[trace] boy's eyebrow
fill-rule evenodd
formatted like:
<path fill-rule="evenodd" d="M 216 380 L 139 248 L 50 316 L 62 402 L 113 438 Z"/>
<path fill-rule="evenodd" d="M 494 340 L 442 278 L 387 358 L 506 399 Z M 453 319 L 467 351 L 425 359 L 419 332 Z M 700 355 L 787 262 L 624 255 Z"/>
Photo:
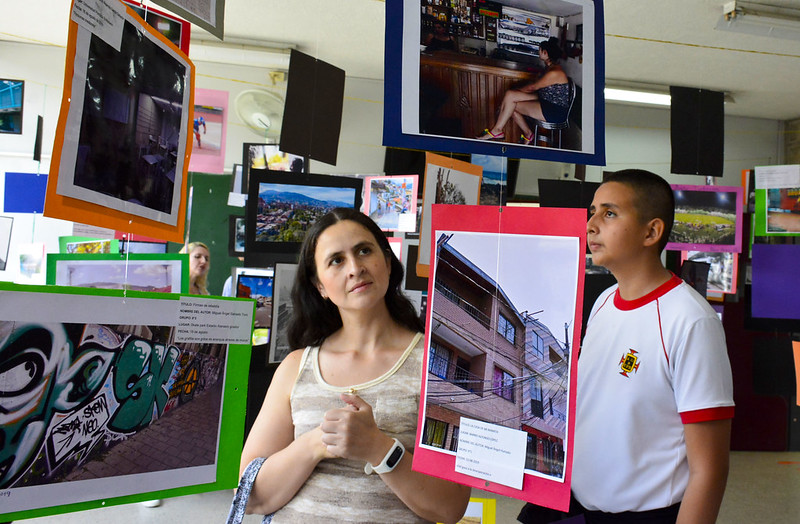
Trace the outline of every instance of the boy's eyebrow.
<path fill-rule="evenodd" d="M 619 209 L 619 206 L 613 203 L 602 203 L 598 205 L 600 206 L 598 207 L 602 208 Z M 593 203 L 589 208 L 589 211 L 595 211 L 596 207 Z"/>

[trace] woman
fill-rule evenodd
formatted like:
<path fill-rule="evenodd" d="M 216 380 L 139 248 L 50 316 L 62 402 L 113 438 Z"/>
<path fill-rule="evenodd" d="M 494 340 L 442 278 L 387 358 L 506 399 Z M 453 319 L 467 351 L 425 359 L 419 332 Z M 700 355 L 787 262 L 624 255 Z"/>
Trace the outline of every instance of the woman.
<path fill-rule="evenodd" d="M 181 252 L 189 254 L 190 294 L 205 295 L 210 294 L 207 288 L 207 277 L 210 266 L 210 254 L 207 246 L 203 242 L 190 242 Z"/>
<path fill-rule="evenodd" d="M 457 51 L 456 42 L 452 35 L 449 34 L 449 30 L 446 24 L 442 21 L 436 20 L 433 25 L 435 31 L 427 34 L 424 42 L 426 52 L 431 52 L 441 50 Z"/>
<path fill-rule="evenodd" d="M 418 313 L 399 290 L 404 271 L 381 230 L 365 215 L 353 209 L 337 208 L 320 219 L 308 232 L 303 244 L 292 294 L 293 316 L 288 332 L 290 345 L 307 349 L 291 352 L 276 370 L 260 412 L 245 442 L 241 464 L 242 470 L 256 457 L 267 457 L 256 478 L 247 509 L 248 513 L 275 513 L 273 522 L 456 522 L 462 517 L 469 499 L 470 488 L 411 471 L 412 455 L 416 432 L 422 363 L 423 341 Z M 375 468 L 378 474 L 366 473 Z"/>
<path fill-rule="evenodd" d="M 484 134 L 476 138 L 483 140 L 505 140 L 505 134 L 503 130 L 508 120 L 512 118 L 522 132 L 522 144 L 530 144 L 535 138 L 524 116 L 529 116 L 541 121 L 552 122 L 565 122 L 568 117 L 570 102 L 569 81 L 567 75 L 558 63 L 563 54 L 556 38 L 552 37 L 540 43 L 539 57 L 545 63 L 546 69 L 540 78 L 517 89 L 507 91 L 504 96 L 499 111 L 497 120 L 493 126 L 484 130 Z"/>

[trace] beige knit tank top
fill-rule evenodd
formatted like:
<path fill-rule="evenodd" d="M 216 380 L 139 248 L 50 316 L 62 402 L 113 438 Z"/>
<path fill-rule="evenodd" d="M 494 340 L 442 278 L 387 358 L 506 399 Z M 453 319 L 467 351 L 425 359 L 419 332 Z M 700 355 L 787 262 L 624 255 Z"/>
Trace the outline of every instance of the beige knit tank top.
<path fill-rule="evenodd" d="M 311 430 L 320 424 L 326 411 L 343 406 L 338 395 L 351 389 L 371 406 L 378 427 L 388 435 L 401 441 L 407 450 L 413 451 L 417 427 L 424 341 L 422 333 L 418 333 L 395 365 L 383 375 L 371 381 L 346 387 L 336 387 L 325 382 L 319 368 L 319 347 L 305 348 L 297 378 L 290 397 L 292 414 L 296 437 Z M 414 514 L 384 483 L 378 474 L 364 474 L 364 462 L 342 459 L 329 459 L 321 462 L 292 500 L 275 514 L 273 523 L 350 522 L 383 523 L 428 522 Z"/>

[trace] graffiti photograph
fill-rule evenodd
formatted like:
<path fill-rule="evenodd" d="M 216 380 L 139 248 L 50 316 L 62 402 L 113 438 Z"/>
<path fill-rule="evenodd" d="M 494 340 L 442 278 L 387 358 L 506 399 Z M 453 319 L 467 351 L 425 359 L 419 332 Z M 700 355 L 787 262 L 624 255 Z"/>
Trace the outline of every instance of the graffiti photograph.
<path fill-rule="evenodd" d="M 85 508 L 131 501 L 128 497 L 173 491 L 181 494 L 227 488 L 227 475 L 221 466 L 231 467 L 230 457 L 241 450 L 241 443 L 231 449 L 231 440 L 242 442 L 231 421 L 222 419 L 224 400 L 238 401 L 227 385 L 227 376 L 240 381 L 243 370 L 228 365 L 228 354 L 243 347 L 226 343 L 206 343 L 186 337 L 179 316 L 181 301 L 155 293 L 124 297 L 119 290 L 79 290 L 69 293 L 32 292 L 21 286 L 2 284 L 0 296 L 0 493 L 5 494 L 0 509 L 0 521 L 56 513 L 65 504 L 86 504 Z M 194 298 L 192 304 L 210 303 L 214 300 Z"/>
<path fill-rule="evenodd" d="M 0 455 L 0 489 L 104 478 L 172 469 L 177 465 L 168 445 L 176 433 L 192 434 L 190 466 L 212 465 L 215 461 L 225 353 L 225 345 L 175 344 L 173 326 L 110 325 L 0 321 L 0 374 L 3 378 L 3 422 L 0 428 L 5 444 Z"/>

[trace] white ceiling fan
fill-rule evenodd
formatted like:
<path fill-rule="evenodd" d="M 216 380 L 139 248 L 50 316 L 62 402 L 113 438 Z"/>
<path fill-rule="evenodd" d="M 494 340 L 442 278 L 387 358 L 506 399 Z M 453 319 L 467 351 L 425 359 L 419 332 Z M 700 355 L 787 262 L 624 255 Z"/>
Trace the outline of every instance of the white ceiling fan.
<path fill-rule="evenodd" d="M 273 138 L 278 139 L 280 135 L 284 105 L 284 98 L 277 94 L 263 89 L 250 89 L 241 92 L 236 98 L 234 104 L 237 115 L 255 134 L 266 139 Z"/>

